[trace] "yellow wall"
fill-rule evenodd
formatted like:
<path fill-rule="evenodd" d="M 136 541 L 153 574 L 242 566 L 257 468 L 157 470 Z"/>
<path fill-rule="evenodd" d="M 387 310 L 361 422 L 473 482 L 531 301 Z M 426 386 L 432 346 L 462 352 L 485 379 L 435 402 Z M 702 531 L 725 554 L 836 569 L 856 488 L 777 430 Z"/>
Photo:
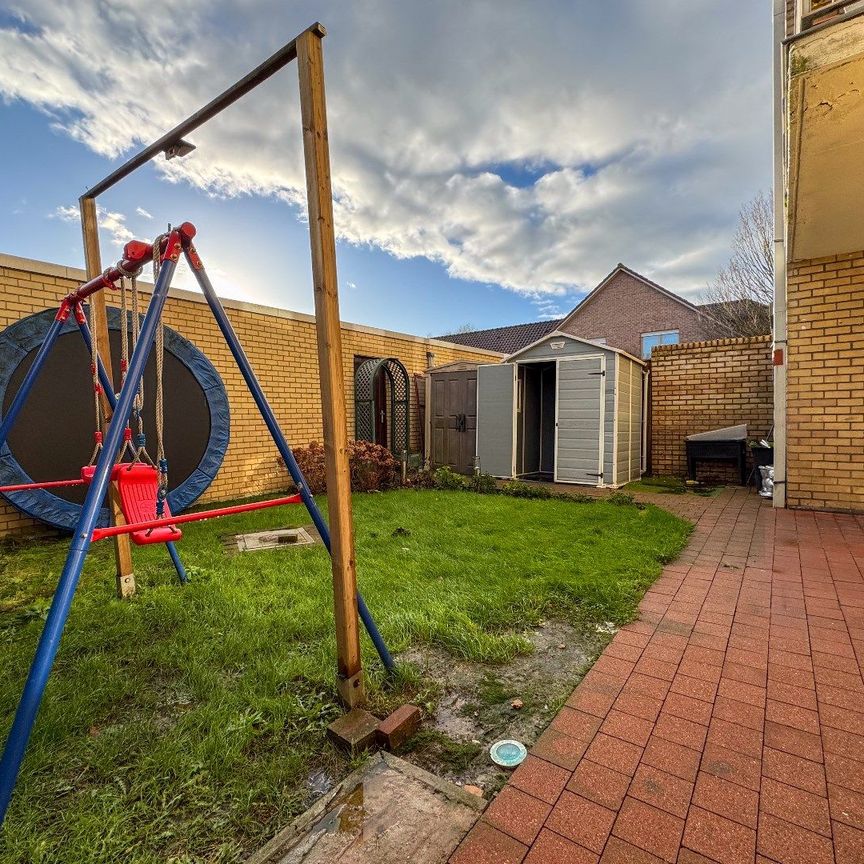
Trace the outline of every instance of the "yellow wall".
<path fill-rule="evenodd" d="M 322 423 L 314 317 L 261 306 L 225 301 L 226 309 L 292 447 L 322 440 Z M 231 440 L 221 472 L 200 501 L 214 501 L 271 491 L 284 487 L 286 474 L 279 468 L 275 449 L 203 298 L 192 292 L 172 290 L 166 308 L 165 321 L 203 351 L 218 370 L 225 385 L 231 408 Z M 411 375 L 427 369 L 427 351 L 434 352 L 434 365 L 460 360 L 497 362 L 501 355 L 414 336 L 345 323 L 342 330 L 344 375 L 349 414 L 348 427 L 351 438 L 354 430 L 354 355 L 397 357 Z M 78 270 L 0 254 L 0 329 L 21 318 L 59 304 L 60 298 L 83 280 L 84 274 Z M 8 505 L 0 503 L 0 536 L 34 531 L 38 525 Z M 411 390 L 411 447 L 417 450 L 419 437 L 416 394 Z"/>
<path fill-rule="evenodd" d="M 864 250 L 864 169 L 864 113 L 860 94 L 864 85 L 864 14 L 805 32 L 789 44 L 786 68 L 787 79 L 785 144 L 787 292 L 788 345 L 786 351 L 787 399 L 786 495 L 788 507 L 864 511 Z"/>
<path fill-rule="evenodd" d="M 787 504 L 791 507 L 864 511 L 864 251 L 824 258 L 797 262 L 789 266 L 787 282 L 788 313 L 787 430 Z"/>
<path fill-rule="evenodd" d="M 652 411 L 651 466 L 653 474 L 686 476 L 686 439 L 689 435 L 746 423 L 749 438 L 760 439 L 769 433 L 773 420 L 773 374 L 770 335 L 746 338 L 726 339 L 655 347 L 651 357 L 651 389 Z M 708 469 L 711 476 L 728 476 L 732 482 L 739 482 L 735 471 L 723 471 L 724 466 L 712 465 Z"/>

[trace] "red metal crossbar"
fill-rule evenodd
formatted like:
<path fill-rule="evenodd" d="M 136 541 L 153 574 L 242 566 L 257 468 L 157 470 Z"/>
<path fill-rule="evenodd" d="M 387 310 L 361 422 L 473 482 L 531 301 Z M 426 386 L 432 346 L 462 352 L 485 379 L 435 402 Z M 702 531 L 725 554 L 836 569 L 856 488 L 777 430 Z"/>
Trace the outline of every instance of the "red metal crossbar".
<path fill-rule="evenodd" d="M 64 299 L 60 309 L 71 308 L 94 293 L 105 288 L 116 288 L 115 283 L 121 279 L 123 272 L 130 273 L 136 272 L 153 257 L 153 245 L 142 241 L 132 240 L 125 245 L 122 258 L 117 265 L 109 268 L 103 273 L 95 277 L 68 294 Z M 197 231 L 192 223 L 184 222 L 177 230 L 184 241 L 192 241 Z M 163 255 L 175 255 L 179 253 L 179 248 L 169 250 L 165 245 L 167 241 L 164 237 L 159 251 L 164 250 Z"/>
<path fill-rule="evenodd" d="M 80 478 L 76 479 L 49 481 L 37 482 L 0 486 L 0 493 L 20 491 L 35 489 L 42 489 L 62 487 L 68 487 L 84 485 L 89 481 Z"/>
<path fill-rule="evenodd" d="M 298 493 L 290 496 L 258 502 L 237 505 L 141 522 L 94 529 L 91 538 L 94 542 L 105 538 L 163 527 L 210 519 L 278 506 L 301 503 L 301 497 Z"/>

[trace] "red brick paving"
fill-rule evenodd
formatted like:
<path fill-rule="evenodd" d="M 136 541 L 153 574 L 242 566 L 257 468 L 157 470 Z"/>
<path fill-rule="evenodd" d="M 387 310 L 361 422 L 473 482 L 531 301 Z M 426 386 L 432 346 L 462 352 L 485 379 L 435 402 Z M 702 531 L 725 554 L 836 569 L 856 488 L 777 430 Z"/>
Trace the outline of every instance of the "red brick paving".
<path fill-rule="evenodd" d="M 658 503 L 698 521 L 689 545 L 676 562 L 666 568 L 640 604 L 640 618 L 620 631 L 450 860 L 455 864 L 803 864 L 864 864 L 864 517 L 778 510 L 741 488 L 710 499 L 665 495 Z"/>

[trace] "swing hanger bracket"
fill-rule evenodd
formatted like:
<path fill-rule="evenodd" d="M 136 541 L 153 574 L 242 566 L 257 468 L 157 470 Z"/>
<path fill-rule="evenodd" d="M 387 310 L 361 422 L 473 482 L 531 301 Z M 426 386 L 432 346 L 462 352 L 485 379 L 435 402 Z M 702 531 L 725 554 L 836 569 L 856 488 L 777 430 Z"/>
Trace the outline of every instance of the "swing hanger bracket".
<path fill-rule="evenodd" d="M 171 228 L 169 232 L 160 242 L 160 259 L 162 263 L 167 260 L 178 261 L 182 251 L 190 245 L 197 232 L 195 226 L 189 222 L 185 222 L 176 228 Z"/>

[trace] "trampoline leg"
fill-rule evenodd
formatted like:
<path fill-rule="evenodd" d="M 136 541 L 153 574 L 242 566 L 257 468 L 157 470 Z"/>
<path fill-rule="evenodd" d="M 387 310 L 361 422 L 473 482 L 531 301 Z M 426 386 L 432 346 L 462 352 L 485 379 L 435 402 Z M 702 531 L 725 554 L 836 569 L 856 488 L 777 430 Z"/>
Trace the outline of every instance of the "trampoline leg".
<path fill-rule="evenodd" d="M 50 353 L 69 314 L 69 307 L 64 303 L 60 308 L 45 337 L 35 359 L 28 370 L 20 386 L 6 415 L 0 424 L 0 450 L 6 442 L 8 434 L 33 387 L 45 361 Z"/>
<path fill-rule="evenodd" d="M 276 446 L 293 480 L 297 486 L 304 504 L 329 553 L 331 548 L 329 529 L 313 497 L 303 474 L 283 434 L 273 411 L 218 297 L 203 267 L 194 265 L 190 262 L 190 267 L 203 292 L 212 312 Z M 390 673 L 394 671 L 395 665 L 377 626 L 359 590 L 357 596 L 358 612 L 386 670 Z M 185 249 L 188 261 L 190 254 Z"/>
<path fill-rule="evenodd" d="M 164 307 L 170 283 L 177 261 L 165 257 L 141 330 L 140 338 L 130 361 L 128 374 L 117 403 L 118 410 L 109 424 L 94 476 L 88 489 L 81 513 L 24 688 L 0 762 L 0 826 L 4 819 L 36 717 L 61 639 L 91 540 L 110 481 L 110 475 L 116 454 L 119 450 L 125 425 L 122 417 L 128 415 L 154 341 L 157 323 Z M 175 230 L 166 242 L 179 245 L 179 235 Z"/>
<path fill-rule="evenodd" d="M 174 543 L 169 541 L 165 544 L 177 572 L 180 583 L 184 585 L 188 583 L 189 579 L 181 560 L 178 552 Z"/>

